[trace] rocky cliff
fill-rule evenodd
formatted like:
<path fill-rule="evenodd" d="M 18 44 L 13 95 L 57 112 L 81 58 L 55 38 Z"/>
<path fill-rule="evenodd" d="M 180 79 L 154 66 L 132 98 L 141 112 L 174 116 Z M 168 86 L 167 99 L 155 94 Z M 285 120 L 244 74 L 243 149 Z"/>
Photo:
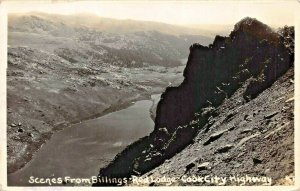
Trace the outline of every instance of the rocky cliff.
<path fill-rule="evenodd" d="M 206 47 L 199 44 L 195 44 L 190 47 L 190 53 L 184 73 L 184 81 L 179 87 L 168 87 L 162 95 L 157 108 L 154 131 L 147 137 L 145 137 L 129 146 L 112 161 L 107 167 L 100 170 L 99 176 L 116 177 L 129 177 L 132 175 L 141 175 L 162 164 L 166 160 L 183 150 L 186 146 L 195 142 L 195 137 L 200 134 L 208 134 L 214 123 L 213 119 L 220 115 L 220 110 L 217 110 L 239 90 L 240 104 L 246 104 L 257 97 L 261 93 L 272 85 L 278 78 L 284 74 L 293 66 L 294 56 L 294 31 L 292 27 L 284 27 L 278 32 L 273 31 L 271 28 L 255 19 L 251 18 L 245 18 L 236 24 L 233 30 L 228 37 L 217 36 L 212 44 Z M 228 111 L 228 115 L 225 120 L 230 120 L 233 116 L 234 104 Z M 220 136 L 217 135 L 203 144 L 207 145 Z M 93 186 L 106 185 L 106 184 L 98 183 Z M 235 129 L 228 127 L 228 131 Z"/>

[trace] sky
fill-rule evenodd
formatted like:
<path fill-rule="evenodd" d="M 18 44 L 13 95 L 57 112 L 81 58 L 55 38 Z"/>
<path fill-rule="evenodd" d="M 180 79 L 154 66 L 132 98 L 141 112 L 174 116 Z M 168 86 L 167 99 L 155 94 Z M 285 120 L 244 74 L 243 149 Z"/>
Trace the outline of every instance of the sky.
<path fill-rule="evenodd" d="M 254 17 L 263 22 L 269 25 L 277 26 L 290 25 L 294 25 L 294 13 L 297 8 L 299 11 L 300 3 L 295 0 L 287 0 L 283 1 L 279 0 L 257 1 L 175 1 L 106 1 L 59 1 L 4 1 L 3 5 L 4 5 L 7 12 L 25 12 L 36 11 L 49 13 L 62 14 L 89 13 L 104 17 L 120 19 L 128 19 L 152 21 L 162 22 L 171 24 L 182 25 L 221 24 L 224 25 L 235 23 L 247 16 Z"/>

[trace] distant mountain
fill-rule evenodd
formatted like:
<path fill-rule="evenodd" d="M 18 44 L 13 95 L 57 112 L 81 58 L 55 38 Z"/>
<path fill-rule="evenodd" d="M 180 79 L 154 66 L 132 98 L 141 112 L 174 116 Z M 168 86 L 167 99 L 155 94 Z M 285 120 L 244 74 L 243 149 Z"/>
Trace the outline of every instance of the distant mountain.
<path fill-rule="evenodd" d="M 61 24 L 73 28 L 85 28 L 94 29 L 98 31 L 112 33 L 131 33 L 143 31 L 157 31 L 168 34 L 173 35 L 190 35 L 207 36 L 209 32 L 213 33 L 213 31 L 216 32 L 222 29 L 224 30 L 224 26 L 209 26 L 206 29 L 202 26 L 195 26 L 191 25 L 187 26 L 173 25 L 159 22 L 147 21 L 141 21 L 128 19 L 124 20 L 108 18 L 100 17 L 96 15 L 92 14 L 80 14 L 66 15 L 50 14 L 39 12 L 31 12 L 29 13 L 21 14 L 14 13 L 9 15 L 9 29 L 18 28 L 23 28 L 27 26 L 30 27 L 29 30 L 37 23 L 33 23 L 36 21 L 40 22 L 45 21 L 43 24 L 48 25 L 52 25 L 61 26 Z M 213 28 L 209 31 L 209 27 Z M 226 29 L 229 29 L 228 25 Z"/>
<path fill-rule="evenodd" d="M 212 42 L 212 38 L 201 35 L 196 31 L 191 30 L 187 28 L 160 23 L 129 20 L 121 20 L 102 18 L 92 15 L 81 14 L 75 15 L 58 15 L 39 13 L 30 13 L 26 14 L 13 14 L 9 15 L 8 29 L 9 33 L 8 40 L 9 45 L 14 47 L 19 46 L 26 46 L 57 54 L 61 57 L 72 62 L 82 62 L 107 63 L 129 67 L 140 67 L 146 65 L 176 66 L 181 64 L 179 60 L 187 58 L 188 54 L 188 48 L 192 43 L 197 42 L 207 45 Z"/>

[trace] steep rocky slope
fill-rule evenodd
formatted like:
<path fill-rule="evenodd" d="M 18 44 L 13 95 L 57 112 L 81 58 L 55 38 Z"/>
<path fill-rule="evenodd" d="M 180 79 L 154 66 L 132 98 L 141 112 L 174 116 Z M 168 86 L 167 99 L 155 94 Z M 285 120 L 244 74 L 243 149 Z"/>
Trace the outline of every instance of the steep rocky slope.
<path fill-rule="evenodd" d="M 293 121 L 294 117 L 293 113 L 294 85 L 293 79 L 294 75 L 294 70 L 292 68 L 269 88 L 264 91 L 256 98 L 248 102 L 243 99 L 243 95 L 248 85 L 246 84 L 233 94 L 230 98 L 225 100 L 215 111 L 217 115 L 209 119 L 207 126 L 201 130 L 188 147 L 158 167 L 142 176 L 143 181 L 131 183 L 134 185 L 207 185 L 293 185 L 294 181 L 294 126 Z M 174 178 L 174 182 L 163 181 L 161 182 L 147 182 L 147 178 L 152 177 L 155 181 L 163 177 Z M 219 178 L 227 178 L 225 182 L 221 180 L 216 181 L 215 176 Z M 242 180 L 247 176 L 252 178 L 248 181 Z M 206 175 L 211 182 L 203 181 Z M 187 126 L 192 127 L 197 124 L 191 123 Z M 230 176 L 241 179 L 230 179 Z M 253 177 L 258 177 L 255 182 Z M 189 177 L 191 182 L 185 182 L 189 180 Z M 211 179 L 215 180 L 213 183 Z M 266 182 L 262 179 L 265 178 Z"/>
<path fill-rule="evenodd" d="M 191 45 L 189 58 L 184 73 L 184 81 L 179 87 L 168 87 L 162 95 L 157 108 L 154 131 L 147 137 L 143 138 L 129 146 L 114 159 L 107 167 L 100 170 L 99 176 L 116 177 L 129 177 L 133 175 L 141 175 L 162 164 L 165 160 L 170 158 L 195 141 L 205 146 L 200 148 L 201 157 L 207 155 L 203 162 L 212 162 L 228 159 L 228 163 L 234 159 L 233 153 L 226 154 L 229 150 L 240 149 L 244 143 L 248 145 L 243 152 L 234 152 L 239 158 L 242 154 L 252 156 L 254 163 L 260 164 L 264 160 L 268 160 L 271 172 L 278 161 L 282 161 L 281 169 L 286 168 L 288 175 L 293 172 L 292 145 L 293 129 L 292 102 L 282 103 L 285 108 L 280 115 L 282 119 L 276 117 L 278 123 L 283 123 L 276 127 L 291 129 L 285 133 L 288 137 L 286 143 L 274 145 L 274 150 L 278 147 L 282 152 L 284 144 L 289 145 L 290 154 L 284 160 L 276 159 L 277 154 L 282 158 L 283 154 L 279 152 L 274 154 L 264 153 L 268 148 L 261 146 L 258 153 L 254 146 L 260 136 L 265 136 L 272 131 L 273 125 L 271 118 L 279 113 L 266 114 L 276 108 L 272 102 L 279 98 L 286 101 L 286 97 L 279 97 L 287 94 L 292 95 L 293 86 L 278 82 L 281 89 L 274 89 L 274 97 L 267 97 L 265 92 L 277 79 L 288 71 L 293 65 L 294 57 L 293 46 L 294 32 L 292 27 L 285 27 L 278 32 L 273 31 L 270 27 L 252 18 L 245 18 L 235 25 L 234 29 L 228 37 L 217 36 L 212 44 L 207 47 L 197 44 Z M 192 163 L 187 165 L 184 173 L 189 173 L 199 162 L 191 162 L 188 154 L 183 154 L 178 154 L 187 158 L 181 158 Z M 251 164 L 242 163 L 246 167 L 239 171 L 254 175 L 258 170 L 253 170 Z M 214 172 L 221 175 L 233 169 L 231 168 L 222 170 L 223 162 Z M 245 136 L 238 136 L 240 131 L 247 130 L 245 126 L 250 127 L 248 123 L 254 117 L 252 129 L 245 131 Z M 265 111 L 257 115 L 252 113 L 258 112 L 259 102 L 265 103 Z M 265 143 L 275 141 L 271 138 L 277 136 L 276 132 L 282 130 L 279 129 L 265 139 Z M 284 79 L 291 79 L 293 71 L 291 70 Z M 258 97 L 263 91 L 265 99 L 260 100 Z M 229 134 L 230 141 L 225 141 L 224 135 Z M 262 155 L 266 158 L 255 158 L 255 150 L 257 155 Z M 219 145 L 211 143 L 219 138 Z M 192 157 L 194 152 L 186 151 Z M 277 181 L 280 176 L 274 175 Z M 254 105 L 258 108 L 248 108 Z M 108 185 L 100 183 L 93 185 Z M 277 94 L 276 90 L 283 91 Z M 218 153 L 226 153 L 219 156 Z M 217 156 L 217 160 L 211 160 Z M 200 138 L 194 140 L 196 136 Z M 248 137 L 251 142 L 247 141 Z"/>

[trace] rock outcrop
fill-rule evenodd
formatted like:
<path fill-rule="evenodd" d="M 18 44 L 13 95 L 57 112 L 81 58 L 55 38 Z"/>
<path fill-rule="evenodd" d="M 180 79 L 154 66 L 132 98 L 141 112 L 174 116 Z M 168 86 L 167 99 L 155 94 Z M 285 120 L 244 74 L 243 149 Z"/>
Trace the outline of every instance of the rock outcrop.
<path fill-rule="evenodd" d="M 191 53 L 184 73 L 185 81 L 178 87 L 173 87 L 167 88 L 166 92 L 162 95 L 162 99 L 158 106 L 155 128 L 166 127 L 171 131 L 180 125 L 184 125 L 191 121 L 195 113 L 208 106 L 215 107 L 219 105 L 226 97 L 230 97 L 246 80 L 250 79 L 250 84 L 245 94 L 245 98 L 253 98 L 260 92 L 268 87 L 291 66 L 293 57 L 283 44 L 283 37 L 273 31 L 265 25 L 254 19 L 246 18 L 236 24 L 234 30 L 229 37 L 223 37 L 217 36 L 211 47 L 205 47 L 195 44 L 190 49 Z"/>
<path fill-rule="evenodd" d="M 212 44 L 207 47 L 199 44 L 195 44 L 190 47 L 190 53 L 184 73 L 184 81 L 179 87 L 168 87 L 162 95 L 157 108 L 154 131 L 147 137 L 143 138 L 129 146 L 112 161 L 107 167 L 100 170 L 99 176 L 116 177 L 130 177 L 130 175 L 141 175 L 156 167 L 182 150 L 188 145 L 194 142 L 194 138 L 199 132 L 204 133 L 208 132 L 214 122 L 212 119 L 219 114 L 216 108 L 220 106 L 224 101 L 228 99 L 240 88 L 245 87 L 242 96 L 245 103 L 255 98 L 262 92 L 269 87 L 293 65 L 294 57 L 293 45 L 294 31 L 292 27 L 285 27 L 278 32 L 273 31 L 271 28 L 255 19 L 251 18 L 245 18 L 235 25 L 234 29 L 228 37 L 217 36 Z M 220 145 L 216 152 L 226 152 L 232 148 L 232 145 Z M 206 140 L 209 142 L 216 140 L 220 135 L 215 135 Z M 234 112 L 229 114 L 225 120 L 230 120 L 235 114 Z M 234 130 L 230 127 L 224 132 Z M 104 185 L 99 183 L 93 186 Z"/>

